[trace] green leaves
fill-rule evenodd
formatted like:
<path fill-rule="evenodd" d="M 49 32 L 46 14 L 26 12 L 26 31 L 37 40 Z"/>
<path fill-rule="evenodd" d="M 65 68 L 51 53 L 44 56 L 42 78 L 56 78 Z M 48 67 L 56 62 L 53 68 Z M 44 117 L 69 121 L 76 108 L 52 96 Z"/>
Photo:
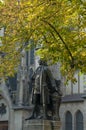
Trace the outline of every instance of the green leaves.
<path fill-rule="evenodd" d="M 54 63 L 59 61 L 61 64 L 61 72 L 69 79 L 73 78 L 74 72 L 78 69 L 79 69 L 84 72 L 86 72 L 86 53 L 85 49 L 86 35 L 86 28 L 85 30 L 86 24 L 86 10 L 86 2 L 74 0 L 46 0 L 33 0 L 35 1 L 29 0 L 22 0 L 21 2 L 17 2 L 17 3 L 13 0 L 12 1 L 6 0 L 4 5 L 0 5 L 0 15 L 1 13 L 0 22 L 0 27 L 4 26 L 5 28 L 5 34 L 2 40 L 4 46 L 0 47 L 0 51 L 2 51 L 8 54 L 4 60 L 0 67 L 1 69 L 2 67 L 1 72 L 4 76 L 4 74 L 5 66 L 9 65 L 10 69 L 6 69 L 9 71 L 5 71 L 6 75 L 15 69 L 18 64 L 16 65 L 13 64 L 19 63 L 20 53 L 21 48 L 25 47 L 25 43 L 32 39 L 35 41 L 34 46 L 40 45 L 41 47 L 38 51 L 37 53 L 43 58 L 50 61 L 49 63 Z M 27 49 L 29 49 L 31 45 L 27 45 Z M 14 60 L 16 55 L 18 56 L 18 59 Z M 12 63 L 10 67 L 10 62 Z"/>

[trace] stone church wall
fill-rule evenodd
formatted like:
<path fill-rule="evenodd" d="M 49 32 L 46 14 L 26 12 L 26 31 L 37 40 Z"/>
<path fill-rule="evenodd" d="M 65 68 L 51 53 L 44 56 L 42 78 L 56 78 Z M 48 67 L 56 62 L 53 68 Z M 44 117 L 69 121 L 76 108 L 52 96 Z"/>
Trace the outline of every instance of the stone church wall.
<path fill-rule="evenodd" d="M 62 124 L 61 129 L 61 130 L 65 130 L 65 115 L 67 111 L 71 112 L 72 116 L 72 120 L 73 118 L 72 123 L 72 127 L 73 129 L 71 130 L 75 130 L 75 116 L 77 111 L 81 111 L 81 112 L 83 115 L 83 121 L 84 129 L 82 130 L 85 130 L 86 128 L 86 100 L 83 101 L 85 102 L 81 102 L 67 103 L 62 103 L 60 109 L 60 115 Z"/>

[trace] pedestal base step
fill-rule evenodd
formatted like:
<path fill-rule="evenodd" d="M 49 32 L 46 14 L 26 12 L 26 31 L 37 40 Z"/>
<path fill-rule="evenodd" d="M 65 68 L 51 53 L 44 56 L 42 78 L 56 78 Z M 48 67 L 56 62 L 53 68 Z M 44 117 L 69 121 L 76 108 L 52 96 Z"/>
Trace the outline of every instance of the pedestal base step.
<path fill-rule="evenodd" d="M 36 119 L 34 120 L 29 120 L 25 121 L 24 125 L 24 129 L 22 130 L 60 130 L 61 122 L 60 121 L 46 120 L 39 120 L 41 119 L 37 120 Z"/>

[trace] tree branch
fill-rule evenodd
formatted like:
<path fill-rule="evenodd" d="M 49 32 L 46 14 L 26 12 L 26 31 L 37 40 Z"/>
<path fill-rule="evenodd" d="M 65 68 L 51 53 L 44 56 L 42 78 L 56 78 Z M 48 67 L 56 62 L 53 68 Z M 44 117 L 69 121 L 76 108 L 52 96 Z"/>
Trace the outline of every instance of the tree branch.
<path fill-rule="evenodd" d="M 42 21 L 48 24 L 54 31 L 58 36 L 64 45 L 69 54 L 71 58 L 71 62 L 70 67 L 73 68 L 74 68 L 75 64 L 74 61 L 74 57 L 73 57 L 71 52 L 65 42 L 60 34 L 52 24 L 47 21 L 43 19 Z M 55 39 L 56 39 L 54 35 L 53 35 Z"/>
<path fill-rule="evenodd" d="M 71 52 L 70 51 L 68 47 L 60 34 L 53 25 L 45 20 L 41 20 L 44 22 L 48 24 L 54 31 L 58 36 L 64 45 L 68 52 L 71 58 L 72 62 L 74 62 L 74 59 Z M 55 37 L 54 36 L 54 38 L 55 38 Z"/>

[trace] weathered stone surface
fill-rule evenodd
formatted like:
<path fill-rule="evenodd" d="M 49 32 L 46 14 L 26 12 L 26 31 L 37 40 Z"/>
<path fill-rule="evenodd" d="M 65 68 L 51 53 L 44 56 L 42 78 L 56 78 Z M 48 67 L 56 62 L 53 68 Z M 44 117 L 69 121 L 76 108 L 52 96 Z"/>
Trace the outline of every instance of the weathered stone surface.
<path fill-rule="evenodd" d="M 77 111 L 81 111 L 83 115 L 83 120 L 84 118 L 83 123 L 83 130 L 85 130 L 86 128 L 86 99 L 82 102 L 72 102 L 68 103 L 70 102 L 66 103 L 62 103 L 60 107 L 60 118 L 62 123 L 61 128 L 61 130 L 65 130 L 65 115 L 67 111 L 71 112 L 72 116 L 72 130 L 75 130 L 75 125 L 76 121 L 75 123 L 76 115 Z"/>
<path fill-rule="evenodd" d="M 26 122 L 25 120 L 24 126 L 24 130 L 60 130 L 61 122 L 60 121 L 46 120 L 27 120 Z"/>

